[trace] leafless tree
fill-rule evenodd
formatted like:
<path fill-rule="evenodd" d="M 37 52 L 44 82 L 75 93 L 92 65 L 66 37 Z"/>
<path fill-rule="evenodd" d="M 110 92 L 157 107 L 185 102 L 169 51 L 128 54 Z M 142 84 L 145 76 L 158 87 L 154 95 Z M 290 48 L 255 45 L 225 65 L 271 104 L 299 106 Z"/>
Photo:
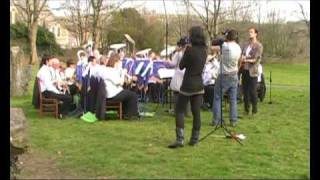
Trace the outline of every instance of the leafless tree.
<path fill-rule="evenodd" d="M 89 19 L 89 0 L 68 0 L 67 3 L 63 4 L 63 7 L 66 11 L 67 9 L 66 16 L 68 18 L 64 19 L 66 20 L 67 27 L 69 31 L 76 35 L 78 43 L 78 45 L 81 45 L 87 42 L 88 38 L 87 34 L 89 31 L 90 24 Z"/>
<path fill-rule="evenodd" d="M 34 65 L 37 61 L 38 56 L 37 55 L 36 39 L 37 35 L 38 27 L 38 22 L 40 14 L 44 9 L 46 5 L 47 1 L 48 0 L 17 0 L 19 1 L 12 0 L 12 1 L 14 5 L 18 9 L 22 16 L 21 16 L 26 23 L 29 31 L 28 38 L 31 50 L 31 54 L 29 63 Z"/>
<path fill-rule="evenodd" d="M 244 1 L 236 0 L 232 0 L 230 5 L 228 9 L 230 18 L 234 22 L 246 22 L 251 21 L 252 17 L 253 8 L 257 6 L 257 4 L 256 0 L 248 0 Z"/>
<path fill-rule="evenodd" d="M 184 0 L 186 5 L 192 9 L 197 15 L 200 18 L 203 25 L 209 36 L 210 40 L 210 41 L 215 38 L 218 34 L 219 29 L 219 25 L 222 25 L 221 16 L 226 13 L 222 11 L 221 4 L 222 0 L 203 0 L 203 6 L 201 6 L 201 10 L 197 9 L 195 5 L 188 0 Z M 212 4 L 213 2 L 213 6 L 212 8 Z"/>
<path fill-rule="evenodd" d="M 309 16 L 308 16 L 306 11 L 301 3 L 298 3 L 300 10 L 300 12 L 301 18 L 306 25 L 308 29 L 308 33 L 310 37 L 310 23 Z"/>
<path fill-rule="evenodd" d="M 92 34 L 92 39 L 95 43 L 95 45 L 98 45 L 99 43 L 100 38 L 99 36 L 101 33 L 102 25 L 101 27 L 102 21 L 106 21 L 111 15 L 111 12 L 120 8 L 120 6 L 127 0 L 123 0 L 121 1 L 116 3 L 108 4 L 107 5 L 106 0 L 90 0 L 91 13 L 92 25 L 92 30 L 91 28 Z"/>

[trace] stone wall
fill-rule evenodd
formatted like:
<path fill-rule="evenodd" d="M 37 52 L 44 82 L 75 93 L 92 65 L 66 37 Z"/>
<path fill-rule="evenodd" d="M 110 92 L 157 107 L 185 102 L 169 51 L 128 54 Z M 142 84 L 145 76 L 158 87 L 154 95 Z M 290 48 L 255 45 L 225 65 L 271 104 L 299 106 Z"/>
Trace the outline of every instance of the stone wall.
<path fill-rule="evenodd" d="M 27 95 L 28 93 L 28 89 L 29 81 L 31 80 L 32 76 L 32 66 L 28 64 L 28 61 L 23 52 L 21 48 L 20 48 L 16 46 L 10 48 L 10 97 L 13 96 L 20 96 Z"/>

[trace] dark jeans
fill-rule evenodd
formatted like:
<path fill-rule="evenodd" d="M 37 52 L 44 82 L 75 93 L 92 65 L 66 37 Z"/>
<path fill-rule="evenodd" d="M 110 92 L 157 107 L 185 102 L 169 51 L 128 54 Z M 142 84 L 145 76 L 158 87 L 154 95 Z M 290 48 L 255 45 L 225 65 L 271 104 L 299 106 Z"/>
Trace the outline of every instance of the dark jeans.
<path fill-rule="evenodd" d="M 190 96 L 186 96 L 180 93 L 179 94 L 177 100 L 175 109 L 176 111 L 176 128 L 184 128 L 184 116 L 186 109 L 187 104 L 189 101 L 190 100 L 191 105 L 191 109 L 193 117 L 193 130 L 200 130 L 201 124 L 200 111 L 200 107 L 202 103 L 203 99 L 203 95 L 201 94 Z"/>
<path fill-rule="evenodd" d="M 58 94 L 55 93 L 50 91 L 44 91 L 43 93 L 44 97 L 49 98 L 53 98 L 63 102 L 62 104 L 59 104 L 58 110 L 59 114 L 61 114 L 65 115 L 69 112 L 71 107 L 72 107 L 72 97 L 70 95 Z"/>
<path fill-rule="evenodd" d="M 160 100 L 161 95 L 160 92 L 160 84 L 156 83 L 149 83 L 148 86 L 149 95 L 151 102 L 156 103 L 158 103 Z"/>
<path fill-rule="evenodd" d="M 204 87 L 205 92 L 203 96 L 204 98 L 204 103 L 209 103 L 210 107 L 211 108 L 212 108 L 214 95 L 214 85 L 208 85 Z"/>
<path fill-rule="evenodd" d="M 252 103 L 252 112 L 255 113 L 257 112 L 257 100 L 258 102 L 257 93 L 257 77 L 251 77 L 248 70 L 243 70 L 242 75 L 242 84 L 244 100 L 244 104 L 245 112 L 248 113 L 249 113 L 250 106 Z"/>
<path fill-rule="evenodd" d="M 124 116 L 129 118 L 133 116 L 138 116 L 138 99 L 136 93 L 129 90 L 124 89 L 114 97 L 109 99 L 106 100 L 109 101 L 107 100 L 121 101 L 123 104 Z"/>

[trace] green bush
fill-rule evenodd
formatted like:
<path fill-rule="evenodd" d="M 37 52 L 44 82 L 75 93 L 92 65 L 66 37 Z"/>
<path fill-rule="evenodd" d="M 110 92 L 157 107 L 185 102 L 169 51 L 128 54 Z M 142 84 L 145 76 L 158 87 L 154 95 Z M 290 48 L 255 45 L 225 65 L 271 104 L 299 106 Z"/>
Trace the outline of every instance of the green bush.
<path fill-rule="evenodd" d="M 10 39 L 15 40 L 15 39 L 19 39 L 23 38 L 28 39 L 28 30 L 27 26 L 26 26 L 23 24 L 19 22 L 10 26 Z"/>
<path fill-rule="evenodd" d="M 65 53 L 64 52 L 56 42 L 54 35 L 54 34 L 44 27 L 39 26 L 38 29 L 36 43 L 39 57 L 40 56 L 44 55 L 42 54 L 62 55 Z M 22 47 L 26 53 L 30 53 L 30 47 L 28 43 L 28 30 L 27 26 L 22 23 L 17 23 L 10 26 L 10 43 L 13 45 L 18 45 Z"/>
<path fill-rule="evenodd" d="M 41 55 L 46 54 L 59 55 L 63 55 L 64 53 L 62 49 L 60 47 L 56 42 L 54 35 L 54 34 L 44 27 L 39 27 L 38 29 L 37 38 L 36 45 L 37 43 L 37 48 L 39 52 L 38 54 Z"/>

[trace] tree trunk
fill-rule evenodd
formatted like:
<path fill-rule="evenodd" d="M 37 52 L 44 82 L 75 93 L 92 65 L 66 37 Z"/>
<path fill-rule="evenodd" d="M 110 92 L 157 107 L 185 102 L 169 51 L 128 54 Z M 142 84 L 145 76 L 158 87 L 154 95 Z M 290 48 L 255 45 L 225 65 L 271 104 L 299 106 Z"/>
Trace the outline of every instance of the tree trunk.
<path fill-rule="evenodd" d="M 29 42 L 31 50 L 30 64 L 34 65 L 37 61 L 38 59 L 36 43 L 37 34 L 38 26 L 36 22 L 35 22 L 30 26 L 29 31 Z"/>

